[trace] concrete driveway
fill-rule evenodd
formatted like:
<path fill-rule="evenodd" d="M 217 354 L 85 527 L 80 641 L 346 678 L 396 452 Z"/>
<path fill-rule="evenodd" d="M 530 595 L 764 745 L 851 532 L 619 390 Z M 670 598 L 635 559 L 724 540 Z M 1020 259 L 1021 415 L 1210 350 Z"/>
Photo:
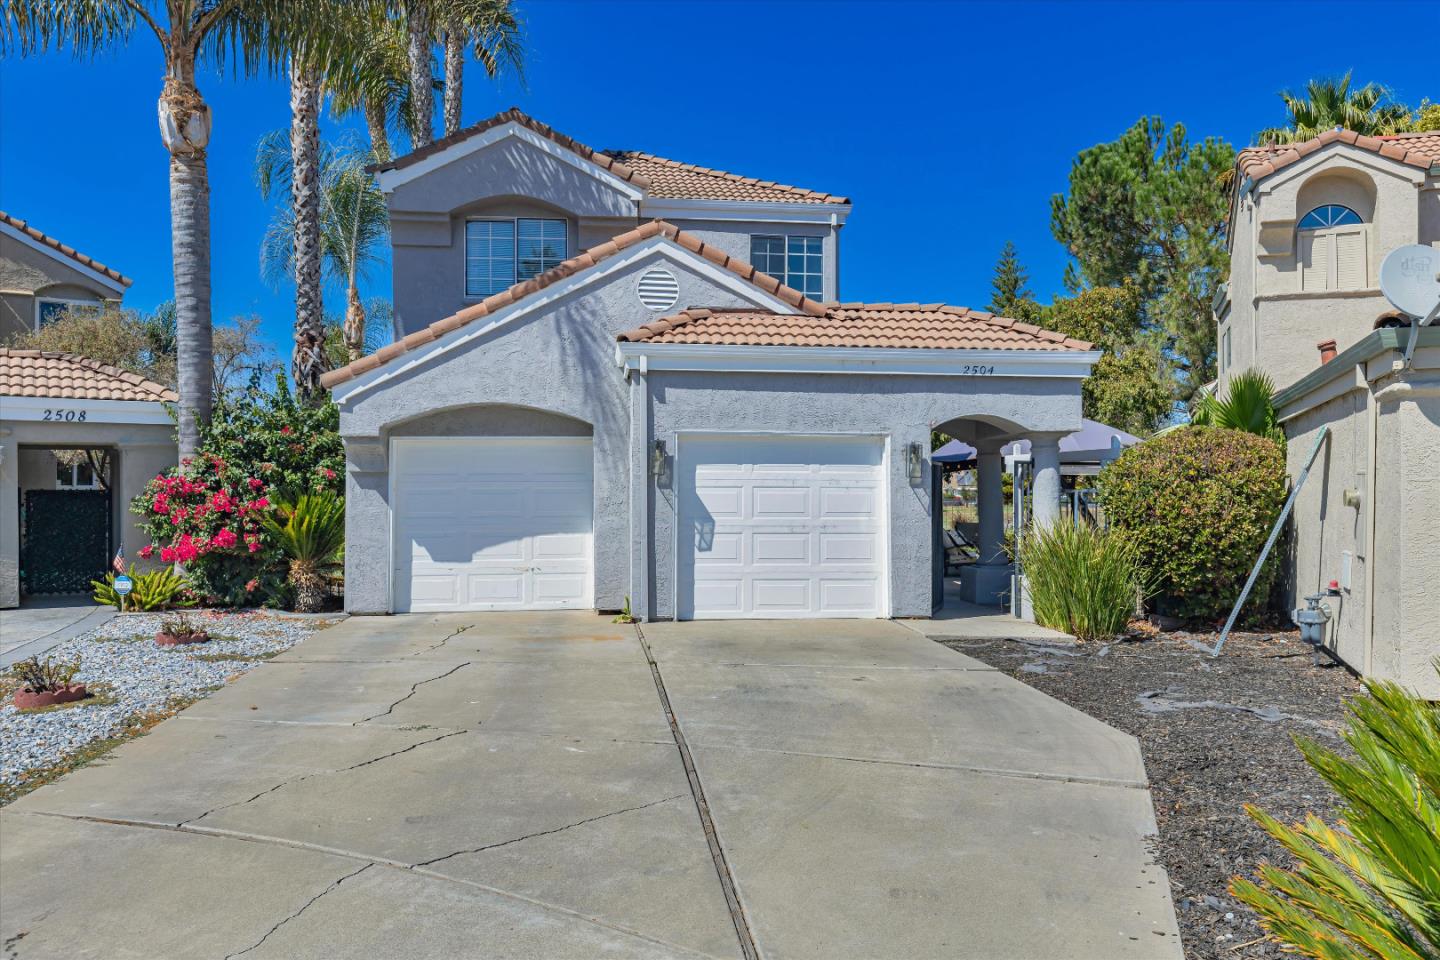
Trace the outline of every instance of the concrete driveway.
<path fill-rule="evenodd" d="M 0 811 L 0 930 L 10 957 L 203 958 L 796 957 L 1180 957 L 1180 946 L 1165 874 L 1145 850 L 1155 826 L 1137 745 L 1129 738 L 898 624 L 879 622 L 645 624 L 641 632 L 581 613 L 351 619 L 292 650 L 96 764 Z"/>

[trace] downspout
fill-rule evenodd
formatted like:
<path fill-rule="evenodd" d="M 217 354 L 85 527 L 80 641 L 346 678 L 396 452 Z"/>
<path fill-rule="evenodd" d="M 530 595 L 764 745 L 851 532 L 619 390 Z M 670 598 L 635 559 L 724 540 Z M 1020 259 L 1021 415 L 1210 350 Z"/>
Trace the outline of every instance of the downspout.
<path fill-rule="evenodd" d="M 1378 413 L 1379 401 L 1374 389 L 1367 389 L 1366 394 L 1368 430 L 1369 434 L 1366 452 L 1367 487 L 1363 509 L 1365 521 L 1365 597 L 1363 675 L 1370 676 L 1372 671 L 1376 605 L 1375 591 L 1377 562 L 1375 528 L 1378 479 L 1375 473 L 1378 459 Z M 1364 369 L 1360 364 L 1360 369 L 1363 377 Z"/>

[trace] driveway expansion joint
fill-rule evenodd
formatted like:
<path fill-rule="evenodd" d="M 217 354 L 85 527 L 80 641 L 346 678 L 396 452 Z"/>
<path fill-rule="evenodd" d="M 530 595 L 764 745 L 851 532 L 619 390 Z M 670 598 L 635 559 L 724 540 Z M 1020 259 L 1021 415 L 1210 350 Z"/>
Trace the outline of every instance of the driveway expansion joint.
<path fill-rule="evenodd" d="M 347 880 L 352 878 L 369 869 L 376 864 L 368 863 L 358 869 L 335 880 L 323 890 L 311 898 L 296 911 L 279 921 L 256 942 L 243 950 L 226 955 L 225 960 L 231 960 L 251 952 L 259 947 L 272 935 L 291 921 L 297 918 L 319 900 L 337 888 Z"/>
<path fill-rule="evenodd" d="M 466 661 L 434 677 L 419 681 L 411 685 L 410 691 L 404 696 L 390 704 L 388 708 L 382 712 L 362 719 L 354 724 L 356 726 L 391 714 L 395 708 L 415 695 L 421 686 L 443 679 L 470 665 L 472 661 Z"/>

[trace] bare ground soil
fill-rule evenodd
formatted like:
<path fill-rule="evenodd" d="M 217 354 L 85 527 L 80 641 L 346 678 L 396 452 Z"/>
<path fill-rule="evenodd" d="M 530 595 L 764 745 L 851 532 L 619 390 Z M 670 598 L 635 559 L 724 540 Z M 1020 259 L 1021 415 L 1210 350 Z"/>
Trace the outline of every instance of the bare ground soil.
<path fill-rule="evenodd" d="M 1167 869 L 1187 957 L 1196 960 L 1236 960 L 1281 957 L 1280 945 L 1265 939 L 1254 914 L 1227 893 L 1231 876 L 1252 874 L 1261 861 L 1289 864 L 1289 856 L 1248 817 L 1241 805 L 1251 802 L 1289 823 L 1312 811 L 1328 819 L 1335 813 L 1336 797 L 1306 763 L 1291 739 L 1296 733 L 1341 748 L 1346 699 L 1362 692 L 1361 683 L 1340 665 L 1314 666 L 1311 649 L 1293 632 L 1231 634 L 1219 659 L 1195 650 L 1186 639 L 1213 646 L 1215 634 L 1136 632 L 1114 643 L 1055 646 L 1007 640 L 946 642 L 951 646 L 1139 739 L 1160 827 L 1156 855 Z"/>

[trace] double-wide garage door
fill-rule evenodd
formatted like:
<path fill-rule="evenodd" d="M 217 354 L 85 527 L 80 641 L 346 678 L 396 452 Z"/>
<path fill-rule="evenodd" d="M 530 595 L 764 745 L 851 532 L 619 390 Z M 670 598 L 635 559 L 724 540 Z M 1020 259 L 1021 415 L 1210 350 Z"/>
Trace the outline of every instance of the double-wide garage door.
<path fill-rule="evenodd" d="M 685 436 L 678 446 L 680 508 L 678 614 L 681 619 L 760 618 L 879 617 L 884 615 L 884 551 L 887 540 L 882 441 L 872 438 L 767 436 Z"/>
<path fill-rule="evenodd" d="M 395 440 L 393 479 L 394 609 L 398 612 L 416 611 L 592 608 L 593 455 L 590 438 L 444 438 Z"/>

